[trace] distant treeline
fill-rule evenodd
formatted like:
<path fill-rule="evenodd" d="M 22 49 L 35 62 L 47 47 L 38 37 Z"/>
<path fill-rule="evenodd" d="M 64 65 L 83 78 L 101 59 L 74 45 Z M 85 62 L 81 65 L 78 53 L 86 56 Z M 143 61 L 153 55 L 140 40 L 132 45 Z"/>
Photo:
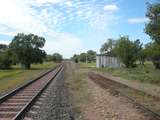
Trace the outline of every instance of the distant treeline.
<path fill-rule="evenodd" d="M 88 50 L 86 53 L 82 53 L 78 55 L 79 54 L 74 54 L 72 58 L 71 59 L 77 63 L 80 62 L 90 62 L 88 63 L 93 62 L 97 61 L 96 60 L 96 52 L 92 50 Z"/>
<path fill-rule="evenodd" d="M 56 53 L 52 55 L 47 55 L 45 51 L 41 49 L 44 47 L 45 43 L 45 38 L 41 37 L 37 35 L 31 34 L 18 33 L 13 39 L 9 45 L 1 44 L 0 45 L 0 69 L 7 69 L 11 68 L 11 65 L 16 64 L 21 64 L 22 68 L 25 69 L 29 69 L 31 64 L 34 63 L 43 63 L 44 60 L 48 61 L 52 61 L 59 62 L 62 60 L 62 55 L 61 55 L 58 53 Z"/>

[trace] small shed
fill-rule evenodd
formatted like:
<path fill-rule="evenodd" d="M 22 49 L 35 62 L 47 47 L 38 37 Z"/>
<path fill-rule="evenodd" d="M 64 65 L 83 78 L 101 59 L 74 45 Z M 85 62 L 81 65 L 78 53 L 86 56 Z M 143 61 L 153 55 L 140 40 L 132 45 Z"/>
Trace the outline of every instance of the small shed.
<path fill-rule="evenodd" d="M 113 56 L 105 54 L 97 54 L 96 57 L 96 64 L 97 68 L 105 67 L 116 68 L 121 67 L 122 64 L 120 63 L 119 59 L 115 56 Z"/>

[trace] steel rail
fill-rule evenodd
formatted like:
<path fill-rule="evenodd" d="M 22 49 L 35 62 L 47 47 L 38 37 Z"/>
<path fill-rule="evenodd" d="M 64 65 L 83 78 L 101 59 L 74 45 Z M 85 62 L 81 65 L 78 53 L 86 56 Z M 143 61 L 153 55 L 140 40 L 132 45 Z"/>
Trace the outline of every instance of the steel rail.
<path fill-rule="evenodd" d="M 47 71 L 43 73 L 39 76 L 38 77 L 31 80 L 26 83 L 25 83 L 22 85 L 13 90 L 6 94 L 0 97 L 0 104 L 11 96 L 18 92 L 19 91 L 24 88 L 36 81 L 41 78 L 55 69 L 60 65 L 56 66 L 55 68 L 48 70 Z"/>
<path fill-rule="evenodd" d="M 37 81 L 38 83 L 38 80 L 50 74 L 51 74 L 52 71 L 55 71 L 55 73 L 52 77 L 51 75 L 51 79 L 46 80 L 47 82 L 39 88 L 37 93 L 35 93 L 27 103 L 23 106 L 22 107 L 19 111 L 17 111 L 16 115 L 14 117 L 13 116 L 11 120 L 19 120 L 23 118 L 25 114 L 31 107 L 36 100 L 47 87 L 51 82 L 60 72 L 63 68 L 63 65 L 60 65 L 56 66 L 56 67 L 45 72 L 43 74 L 36 78 L 31 80 L 31 81 L 28 82 L 17 88 L 13 90 L 7 94 L 1 97 L 0 100 L 0 105 L 4 103 L 9 99 L 14 96 L 16 96 L 16 92 L 17 93 L 24 90 L 31 85 Z"/>
<path fill-rule="evenodd" d="M 44 87 L 40 89 L 40 91 L 32 98 L 30 102 L 27 102 L 29 103 L 25 105 L 21 110 L 12 120 L 19 120 L 23 118 L 25 114 L 32 106 L 36 100 L 47 87 L 58 74 L 58 72 L 59 74 L 62 69 L 62 67 L 60 67 L 60 68 L 56 73 L 51 79 L 52 80 L 49 80 L 46 84 L 45 86 L 44 84 Z"/>

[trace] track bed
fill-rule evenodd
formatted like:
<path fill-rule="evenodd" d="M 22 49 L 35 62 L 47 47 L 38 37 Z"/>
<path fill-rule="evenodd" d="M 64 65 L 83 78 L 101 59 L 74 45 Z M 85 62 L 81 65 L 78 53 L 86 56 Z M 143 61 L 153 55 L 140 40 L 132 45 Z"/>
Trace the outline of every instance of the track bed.
<path fill-rule="evenodd" d="M 93 81 L 101 86 L 101 87 L 109 89 L 107 88 L 109 88 L 113 94 L 119 94 L 126 97 L 134 103 L 141 109 L 148 114 L 152 116 L 156 119 L 159 120 L 160 118 L 160 98 L 158 97 L 153 96 L 138 90 L 133 88 L 129 87 L 128 86 L 118 82 L 114 81 L 110 79 L 108 79 L 100 75 L 93 72 L 91 72 L 90 71 L 89 76 Z"/>
<path fill-rule="evenodd" d="M 56 68 L 51 70 L 47 72 L 30 82 L 26 84 L 19 88 L 18 88 L 10 93 L 0 98 L 0 120 L 16 120 L 21 119 L 30 108 L 34 102 L 35 102 L 37 97 L 42 94 L 43 90 L 49 85 L 52 80 L 54 80 L 55 76 L 60 72 L 63 67 L 61 64 L 60 66 L 56 67 Z"/>

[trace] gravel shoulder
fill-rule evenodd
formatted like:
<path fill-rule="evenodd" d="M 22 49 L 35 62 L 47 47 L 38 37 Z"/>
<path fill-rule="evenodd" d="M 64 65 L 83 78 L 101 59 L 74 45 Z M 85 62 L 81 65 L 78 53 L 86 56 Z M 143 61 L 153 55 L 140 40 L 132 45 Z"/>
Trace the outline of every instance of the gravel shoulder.
<path fill-rule="evenodd" d="M 60 72 L 63 73 L 59 75 L 55 77 L 55 78 L 47 88 L 38 99 L 27 114 L 24 119 L 25 120 L 29 120 L 27 119 L 34 120 L 74 120 L 74 117 L 72 113 L 70 100 L 69 96 L 70 96 L 66 85 L 64 80 L 64 70 Z"/>
<path fill-rule="evenodd" d="M 153 120 L 148 116 L 146 115 L 134 105 L 131 103 L 125 98 L 118 95 L 113 95 L 109 90 L 105 89 L 103 89 L 99 86 L 90 80 L 87 76 L 89 69 L 81 69 L 76 67 L 76 65 L 72 64 L 68 64 L 68 68 L 70 68 L 71 69 L 66 71 L 68 71 L 68 76 L 69 76 L 66 81 L 70 92 L 72 96 L 72 101 L 75 118 L 77 120 Z"/>

